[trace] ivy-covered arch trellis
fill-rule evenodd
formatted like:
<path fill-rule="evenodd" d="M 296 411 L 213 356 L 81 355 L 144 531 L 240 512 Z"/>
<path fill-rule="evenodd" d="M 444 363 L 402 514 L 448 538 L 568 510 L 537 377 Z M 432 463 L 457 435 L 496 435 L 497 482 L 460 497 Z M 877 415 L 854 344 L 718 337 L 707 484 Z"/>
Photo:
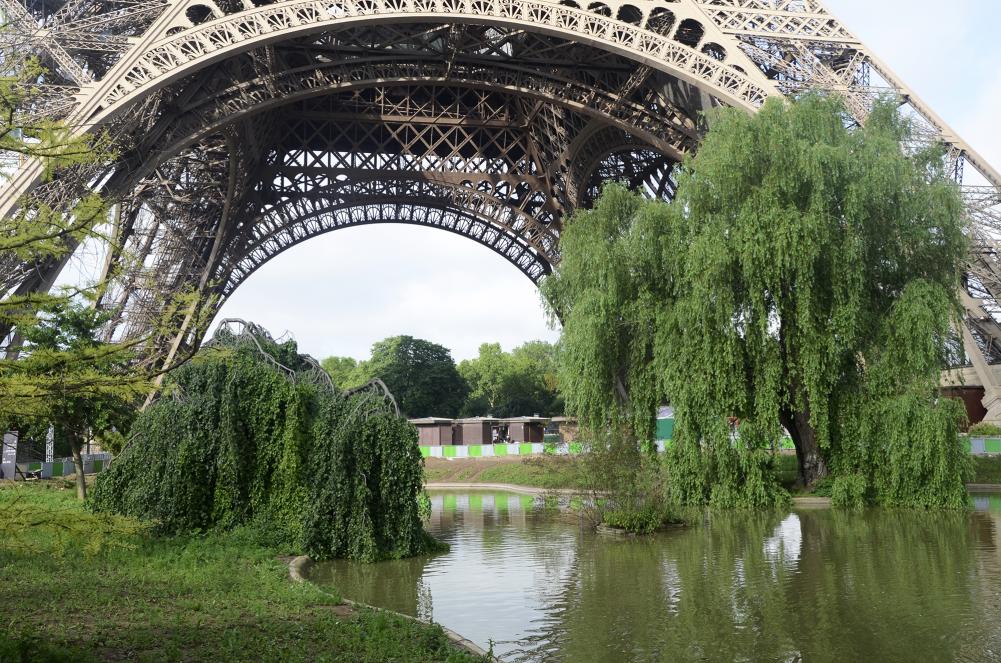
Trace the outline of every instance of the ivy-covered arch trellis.
<path fill-rule="evenodd" d="M 400 415 L 393 397 L 379 380 L 348 392 L 340 392 L 311 357 L 298 354 L 294 340 L 276 341 L 261 326 L 228 319 L 195 358 L 172 374 L 159 399 L 142 413 L 132 428 L 132 440 L 109 471 L 100 477 L 91 497 L 94 510 L 111 511 L 154 522 L 159 530 L 171 533 L 196 532 L 213 528 L 252 527 L 259 537 L 280 547 L 318 557 L 346 557 L 368 561 L 416 555 L 434 550 L 438 546 L 423 529 L 423 464 L 414 427 Z"/>

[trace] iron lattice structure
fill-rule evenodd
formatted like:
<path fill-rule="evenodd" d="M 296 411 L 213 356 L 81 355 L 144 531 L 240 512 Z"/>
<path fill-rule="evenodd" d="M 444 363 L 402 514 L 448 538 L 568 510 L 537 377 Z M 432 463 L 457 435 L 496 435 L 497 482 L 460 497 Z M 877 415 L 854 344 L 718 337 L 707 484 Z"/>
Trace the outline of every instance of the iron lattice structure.
<path fill-rule="evenodd" d="M 490 247 L 537 283 L 557 262 L 561 221 L 593 198 L 601 182 L 618 178 L 663 199 L 673 196 L 672 166 L 700 145 L 700 112 L 724 104 L 754 112 L 768 99 L 818 87 L 839 94 L 856 120 L 863 122 L 875 99 L 892 93 L 918 129 L 918 140 L 945 144 L 950 167 L 967 198 L 973 242 L 964 301 L 969 312 L 965 340 L 987 392 L 986 405 L 1001 418 L 1001 388 L 988 366 L 1001 354 L 1001 327 L 994 321 L 1001 290 L 1001 177 L 817 0 L 405 0 L 0 0 L 0 10 L 9 24 L 0 44 L 7 57 L 38 55 L 50 70 L 26 112 L 35 117 L 64 120 L 81 132 L 107 130 L 118 142 L 118 159 L 108 167 L 85 168 L 39 187 L 40 165 L 24 163 L 0 199 L 0 214 L 9 214 L 27 190 L 55 201 L 74 198 L 95 185 L 115 204 L 114 231 L 122 250 L 110 253 L 106 268 L 116 277 L 103 303 L 119 313 L 114 334 L 132 336 L 148 330 L 166 300 L 177 293 L 196 291 L 211 314 L 254 271 L 278 253 L 319 234 L 364 223 L 406 223 L 448 230 Z M 62 264 L 21 264 L 0 255 L 0 296 L 48 288 Z M 162 362 L 200 341 L 204 316 L 186 315 L 174 334 L 153 342 Z"/>

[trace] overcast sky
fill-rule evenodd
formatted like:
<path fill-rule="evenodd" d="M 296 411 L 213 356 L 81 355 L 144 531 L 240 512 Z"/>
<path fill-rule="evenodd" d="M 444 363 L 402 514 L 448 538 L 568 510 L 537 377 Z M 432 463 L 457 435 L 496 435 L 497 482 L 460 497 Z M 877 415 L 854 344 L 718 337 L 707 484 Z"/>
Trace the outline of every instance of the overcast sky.
<path fill-rule="evenodd" d="M 366 358 L 372 343 L 387 336 L 405 334 L 428 339 L 451 348 L 456 361 L 474 356 L 481 342 L 500 342 L 506 350 L 532 339 L 556 340 L 559 333 L 548 328 L 536 287 L 514 267 L 485 247 L 451 233 L 401 225 L 355 227 L 317 237 L 276 257 L 254 274 L 223 307 L 220 316 L 253 319 L 277 335 L 288 330 L 299 342 L 301 350 L 320 358 L 335 354 Z M 994 166 L 1001 166 L 1001 44 L 996 27 L 1001 23 L 1001 0 L 954 0 L 945 4 L 928 0 L 827 0 L 827 6 L 920 96 Z"/>

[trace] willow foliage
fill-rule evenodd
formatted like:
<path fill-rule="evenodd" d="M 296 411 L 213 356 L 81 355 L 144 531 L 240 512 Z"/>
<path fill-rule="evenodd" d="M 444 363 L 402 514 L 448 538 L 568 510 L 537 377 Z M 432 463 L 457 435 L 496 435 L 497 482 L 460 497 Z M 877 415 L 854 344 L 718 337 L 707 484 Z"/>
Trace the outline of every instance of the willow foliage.
<path fill-rule="evenodd" d="M 367 391 L 348 396 L 309 380 L 290 376 L 282 367 L 303 368 L 292 344 L 279 345 L 260 338 L 261 345 L 275 362 L 269 361 L 254 347 L 208 347 L 173 375 L 169 393 L 139 416 L 132 430 L 133 441 L 99 479 L 93 492 L 92 508 L 157 522 L 160 530 L 171 534 L 251 524 L 271 543 L 320 558 L 343 557 L 365 560 L 411 556 L 429 551 L 435 543 L 423 529 L 418 501 L 423 492 L 423 467 L 415 428 L 385 405 L 383 398 Z"/>
<path fill-rule="evenodd" d="M 853 127 L 837 101 L 810 94 L 795 103 L 770 102 L 755 116 L 731 109 L 714 114 L 700 152 L 679 169 L 675 204 L 648 202 L 618 186 L 609 186 L 593 211 L 576 215 L 560 239 L 564 262 L 545 287 L 553 311 L 559 311 L 564 320 L 561 379 L 568 405 L 592 431 L 611 430 L 626 421 L 637 438 L 649 440 L 656 404 L 672 402 L 677 417 L 673 445 L 667 456 L 669 492 L 677 502 L 728 506 L 762 506 L 784 499 L 770 471 L 770 452 L 786 428 L 796 444 L 802 483 L 809 485 L 833 472 L 835 498 L 844 505 L 871 502 L 919 506 L 960 506 L 969 461 L 957 435 L 963 411 L 958 402 L 937 398 L 938 377 L 950 348 L 950 328 L 959 321 L 957 294 L 966 250 L 961 199 L 945 176 L 940 152 L 904 153 L 908 129 L 889 104 L 878 105 L 863 127 Z"/>

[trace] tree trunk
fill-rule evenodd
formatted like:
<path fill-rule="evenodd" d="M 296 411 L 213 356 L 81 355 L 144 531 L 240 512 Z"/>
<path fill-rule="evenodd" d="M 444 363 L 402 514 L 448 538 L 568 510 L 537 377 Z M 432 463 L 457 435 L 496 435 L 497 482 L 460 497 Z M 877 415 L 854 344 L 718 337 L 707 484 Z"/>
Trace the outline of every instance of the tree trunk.
<path fill-rule="evenodd" d="M 783 426 L 788 430 L 795 446 L 799 468 L 799 473 L 797 483 L 797 487 L 809 489 L 818 481 L 828 476 L 829 471 L 820 449 L 815 430 L 810 423 L 808 410 L 796 412 L 783 412 L 781 417 Z"/>
<path fill-rule="evenodd" d="M 69 440 L 71 448 L 74 467 L 75 468 L 77 493 L 78 499 L 82 501 L 86 499 L 86 485 L 84 471 L 84 465 L 82 457 L 82 448 L 80 436 L 73 432 L 68 432 L 67 436 Z"/>

